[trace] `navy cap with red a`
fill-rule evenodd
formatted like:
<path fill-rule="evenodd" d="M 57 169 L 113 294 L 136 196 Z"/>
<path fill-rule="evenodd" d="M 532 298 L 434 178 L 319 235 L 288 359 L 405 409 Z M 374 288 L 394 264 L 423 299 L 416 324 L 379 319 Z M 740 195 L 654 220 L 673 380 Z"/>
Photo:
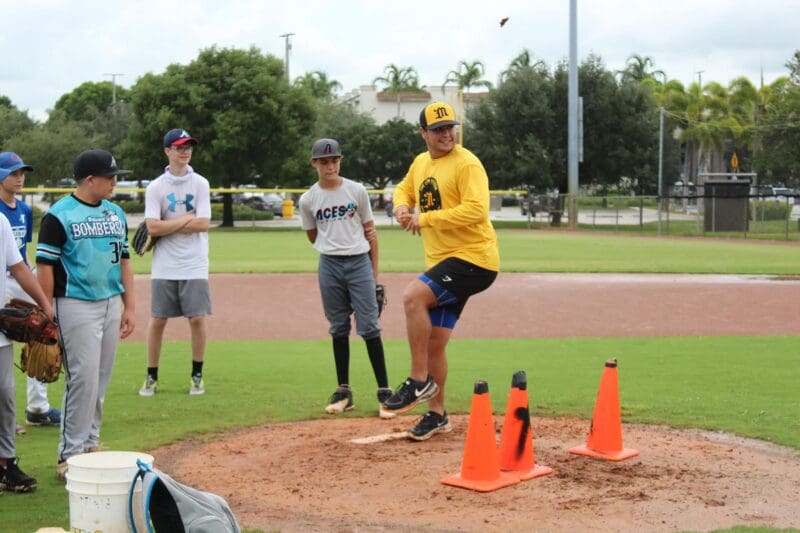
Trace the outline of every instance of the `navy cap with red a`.
<path fill-rule="evenodd" d="M 176 128 L 167 132 L 164 137 L 164 147 L 179 146 L 187 143 L 196 144 L 199 142 L 189 134 L 186 130 L 180 128 Z"/>

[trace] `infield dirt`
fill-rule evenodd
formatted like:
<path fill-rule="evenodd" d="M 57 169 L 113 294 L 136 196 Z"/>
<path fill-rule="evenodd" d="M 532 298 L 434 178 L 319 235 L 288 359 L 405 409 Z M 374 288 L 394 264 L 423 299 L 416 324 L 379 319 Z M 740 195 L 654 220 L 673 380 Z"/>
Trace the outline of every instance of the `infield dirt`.
<path fill-rule="evenodd" d="M 358 406 L 366 418 L 330 418 L 304 422 L 273 424 L 182 442 L 152 451 L 158 466 L 184 483 L 225 496 L 243 526 L 271 531 L 653 531 L 708 530 L 740 524 L 800 528 L 800 509 L 796 495 L 800 480 L 800 458 L 795 450 L 720 433 L 630 424 L 624 426 L 625 446 L 640 450 L 640 456 L 617 464 L 568 454 L 568 448 L 585 442 L 589 422 L 584 420 L 533 417 L 537 463 L 552 467 L 555 473 L 488 494 L 440 485 L 441 477 L 459 472 L 468 416 L 451 416 L 454 431 L 421 443 L 398 440 L 369 445 L 351 444 L 350 439 L 409 429 L 415 417 L 379 420 L 374 406 Z M 471 300 L 453 338 L 771 334 L 800 334 L 800 281 L 738 276 L 698 276 L 501 274 L 493 287 Z M 315 275 L 214 275 L 211 280 L 215 314 L 209 323 L 209 339 L 327 338 Z M 383 275 L 391 305 L 382 321 L 386 338 L 403 338 L 402 290 L 413 274 Z M 149 305 L 149 282 L 142 276 L 137 280 L 138 340 L 143 340 Z M 185 321 L 170 321 L 166 338 L 189 339 Z M 244 327 L 244 316 L 263 316 L 265 328 Z M 498 436 L 503 413 L 495 413 Z"/>

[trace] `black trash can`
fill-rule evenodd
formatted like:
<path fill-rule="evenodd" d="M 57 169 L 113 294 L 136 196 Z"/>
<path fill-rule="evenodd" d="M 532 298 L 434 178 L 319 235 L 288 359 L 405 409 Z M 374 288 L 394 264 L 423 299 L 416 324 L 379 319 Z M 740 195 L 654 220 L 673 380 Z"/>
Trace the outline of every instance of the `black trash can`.
<path fill-rule="evenodd" d="M 749 228 L 749 212 L 748 207 L 750 187 L 750 180 L 723 180 L 719 181 L 705 181 L 704 186 L 704 228 L 705 232 L 739 231 L 746 232 Z"/>

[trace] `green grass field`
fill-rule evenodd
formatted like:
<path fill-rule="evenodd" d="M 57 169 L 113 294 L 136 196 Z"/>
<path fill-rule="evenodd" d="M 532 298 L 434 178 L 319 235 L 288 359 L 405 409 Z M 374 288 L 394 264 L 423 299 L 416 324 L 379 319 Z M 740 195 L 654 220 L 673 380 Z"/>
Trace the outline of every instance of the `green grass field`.
<path fill-rule="evenodd" d="M 498 229 L 498 238 L 501 251 L 501 270 L 511 272 L 613 272 L 757 274 L 800 275 L 800 247 L 782 242 L 747 241 L 665 238 L 660 239 L 630 235 L 601 235 L 594 233 L 543 232 L 518 229 Z M 210 262 L 212 273 L 314 272 L 318 256 L 300 229 L 238 229 L 212 231 L 210 235 Z M 424 259 L 420 239 L 395 228 L 379 229 L 381 271 L 417 272 L 422 269 Z M 148 273 L 151 254 L 141 258 L 137 256 L 133 259 L 135 273 Z"/>
<path fill-rule="evenodd" d="M 504 410 L 505 394 L 513 372 L 521 368 L 528 373 L 533 418 L 550 415 L 591 416 L 604 359 L 618 357 L 623 421 L 722 430 L 800 449 L 800 397 L 797 393 L 800 371 L 797 348 L 800 336 L 729 336 L 725 337 L 523 339 L 454 340 L 450 345 L 449 411 L 467 412 L 474 380 L 488 379 L 496 412 Z M 106 398 L 102 440 L 111 449 L 145 450 L 182 439 L 267 422 L 318 418 L 328 395 L 335 387 L 329 341 L 274 341 L 210 342 L 206 367 L 206 396 L 188 397 L 188 343 L 166 342 L 160 372 L 160 392 L 153 398 L 140 398 L 137 393 L 144 376 L 145 344 L 126 342 L 120 344 L 115 372 Z M 499 236 L 505 270 L 540 272 L 676 272 L 798 275 L 800 248 L 792 245 L 630 237 L 501 230 Z M 53 478 L 56 459 L 57 429 L 39 427 L 16 439 L 22 469 L 39 479 L 39 490 L 33 494 L 0 496 L 0 531 L 27 532 L 43 526 L 68 526 L 67 490 Z M 213 231 L 211 237 L 211 264 L 214 272 L 294 272 L 315 270 L 316 256 L 301 231 Z M 383 270 L 419 271 L 423 262 L 419 241 L 400 231 L 380 231 Z M 362 343 L 353 342 L 352 375 L 357 406 L 363 397 L 365 406 L 345 416 L 374 416 L 374 383 Z M 409 367 L 405 341 L 386 341 L 391 382 L 400 383 Z M 24 419 L 25 389 L 22 373 L 16 373 L 18 420 Z M 58 406 L 64 380 L 50 386 L 50 400 Z M 146 273 L 148 257 L 134 259 L 136 272 Z"/>

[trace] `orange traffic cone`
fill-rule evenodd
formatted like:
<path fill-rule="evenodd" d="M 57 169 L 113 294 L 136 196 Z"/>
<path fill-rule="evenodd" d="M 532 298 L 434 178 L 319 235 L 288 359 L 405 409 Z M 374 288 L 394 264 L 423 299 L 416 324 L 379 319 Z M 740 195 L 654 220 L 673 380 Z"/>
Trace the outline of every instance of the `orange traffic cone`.
<path fill-rule="evenodd" d="M 488 382 L 478 380 L 475 384 L 465 444 L 465 449 L 460 473 L 443 478 L 441 482 L 445 484 L 485 492 L 496 490 L 520 482 L 519 476 L 511 473 L 505 473 L 500 471 L 495 435 L 494 422 L 488 388 Z"/>
<path fill-rule="evenodd" d="M 551 468 L 536 464 L 533 446 L 533 437 L 529 409 L 526 375 L 524 371 L 518 371 L 513 376 L 501 436 L 499 453 L 501 470 L 513 472 L 519 476 L 521 480 L 528 480 L 554 472 Z"/>
<path fill-rule="evenodd" d="M 620 461 L 640 454 L 637 450 L 623 448 L 616 358 L 605 362 L 605 363 L 589 433 L 587 444 L 570 449 L 570 453 L 585 455 L 613 461 Z"/>

